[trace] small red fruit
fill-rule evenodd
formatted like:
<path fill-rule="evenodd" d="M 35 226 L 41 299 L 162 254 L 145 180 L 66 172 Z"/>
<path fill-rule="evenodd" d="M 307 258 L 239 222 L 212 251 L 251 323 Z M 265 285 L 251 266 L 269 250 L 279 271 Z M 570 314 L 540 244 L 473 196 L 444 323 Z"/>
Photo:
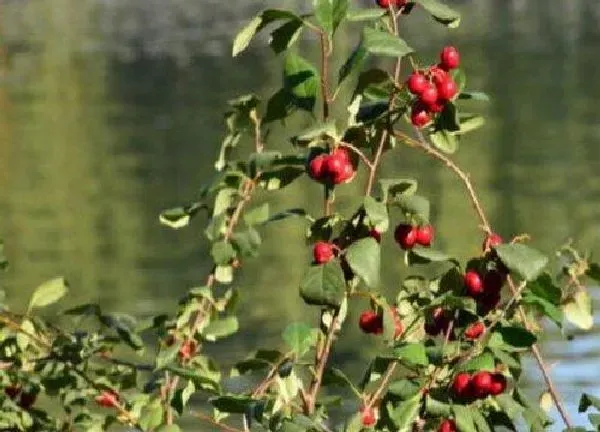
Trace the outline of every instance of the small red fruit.
<path fill-rule="evenodd" d="M 100 406 L 106 408 L 113 408 L 118 406 L 119 397 L 115 392 L 111 391 L 104 391 L 95 397 L 95 402 Z"/>
<path fill-rule="evenodd" d="M 415 127 L 420 128 L 424 127 L 431 122 L 431 116 L 425 107 L 421 104 L 414 104 L 411 110 L 411 122 Z"/>
<path fill-rule="evenodd" d="M 428 81 L 426 77 L 422 74 L 414 72 L 408 77 L 407 84 L 408 90 L 412 93 L 416 95 L 421 95 L 428 86 Z"/>
<path fill-rule="evenodd" d="M 370 334 L 379 334 L 383 333 L 383 321 L 382 317 L 372 310 L 368 310 L 361 313 L 359 320 L 359 326 L 361 330 L 365 333 Z"/>
<path fill-rule="evenodd" d="M 417 227 L 407 224 L 399 224 L 395 230 L 394 236 L 396 241 L 400 246 L 401 248 L 406 250 L 413 248 L 416 243 L 417 239 Z"/>
<path fill-rule="evenodd" d="M 313 248 L 313 254 L 314 262 L 318 265 L 324 264 L 332 260 L 335 256 L 334 249 L 333 245 L 330 243 L 322 241 L 318 241 Z"/>
<path fill-rule="evenodd" d="M 417 243 L 423 246 L 430 246 L 434 236 L 434 228 L 430 225 L 425 225 L 417 228 L 417 240 L 416 238 Z"/>
<path fill-rule="evenodd" d="M 485 398 L 488 394 L 489 396 L 492 383 L 492 375 L 486 371 L 482 371 L 477 373 L 472 377 L 471 381 L 471 385 L 474 396 L 478 398 Z"/>
<path fill-rule="evenodd" d="M 481 278 L 477 272 L 470 270 L 472 271 L 467 271 L 464 277 L 464 281 L 467 291 L 470 296 L 475 297 L 481 295 L 484 291 L 484 286 L 483 282 Z"/>
<path fill-rule="evenodd" d="M 428 110 L 433 113 L 439 113 L 443 111 L 445 107 L 446 103 L 447 102 L 438 98 L 438 100 L 433 104 L 428 105 Z"/>
<path fill-rule="evenodd" d="M 29 392 L 23 392 L 20 397 L 19 400 L 18 404 L 22 409 L 27 410 L 31 408 L 34 404 L 37 398 L 37 393 Z"/>
<path fill-rule="evenodd" d="M 447 101 L 451 100 L 457 95 L 458 89 L 456 82 L 452 78 L 448 76 L 446 79 L 438 83 L 437 84 L 437 93 L 440 99 Z"/>
<path fill-rule="evenodd" d="M 375 410 L 371 407 L 362 407 L 361 410 L 361 422 L 363 426 L 367 427 L 371 427 L 375 425 L 377 421 Z"/>
<path fill-rule="evenodd" d="M 381 242 L 381 233 L 376 229 L 374 228 L 369 231 L 369 236 L 373 238 L 379 243 Z"/>
<path fill-rule="evenodd" d="M 329 179 L 333 182 L 335 177 L 340 175 L 346 163 L 343 156 L 337 154 L 335 155 L 328 155 L 325 159 L 323 167 L 325 172 Z"/>
<path fill-rule="evenodd" d="M 460 63 L 460 55 L 458 51 L 455 47 L 451 46 L 446 46 L 448 47 L 444 47 L 440 54 L 440 67 L 445 70 L 449 70 L 454 69 L 459 67 Z"/>
<path fill-rule="evenodd" d="M 470 392 L 471 377 L 469 373 L 464 372 L 456 375 L 452 383 L 452 391 L 454 395 L 460 398 L 464 398 L 468 396 Z"/>
<path fill-rule="evenodd" d="M 457 432 L 456 425 L 454 421 L 454 420 L 449 419 L 445 419 L 440 425 L 437 431 L 440 432 Z"/>
<path fill-rule="evenodd" d="M 351 157 L 347 149 L 342 147 L 338 147 L 332 152 L 332 156 L 335 157 L 339 158 L 346 162 L 351 162 Z"/>
<path fill-rule="evenodd" d="M 309 176 L 313 179 L 318 181 L 322 181 L 324 177 L 325 172 L 324 168 L 324 164 L 326 159 L 326 154 L 322 154 L 315 157 L 310 161 L 309 166 Z"/>
<path fill-rule="evenodd" d="M 439 65 L 435 65 L 430 67 L 428 72 L 432 78 L 433 81 L 436 85 L 450 78 L 447 72 L 442 68 Z"/>
<path fill-rule="evenodd" d="M 195 341 L 193 340 L 186 340 L 179 349 L 178 356 L 181 361 L 187 361 L 191 359 L 194 355 L 196 353 L 197 345 Z"/>
<path fill-rule="evenodd" d="M 420 101 L 424 104 L 428 106 L 435 104 L 438 99 L 438 88 L 433 84 L 428 82 L 425 87 L 425 88 L 420 95 Z"/>
<path fill-rule="evenodd" d="M 340 172 L 334 174 L 333 179 L 333 183 L 336 184 L 348 183 L 353 179 L 355 172 L 351 162 L 347 161 L 348 162 L 344 162 L 342 169 Z"/>
<path fill-rule="evenodd" d="M 21 391 L 21 386 L 17 385 L 13 385 L 6 387 L 4 390 L 4 392 L 9 398 L 14 400 L 18 395 Z"/>
<path fill-rule="evenodd" d="M 485 331 L 485 326 L 483 322 L 479 321 L 469 325 L 466 329 L 464 333 L 466 339 L 471 340 L 475 340 L 479 338 Z"/>
<path fill-rule="evenodd" d="M 399 8 L 405 6 L 408 1 L 409 0 L 376 0 L 377 5 L 382 8 L 386 9 L 389 8 L 390 4 L 397 8 Z"/>
<path fill-rule="evenodd" d="M 507 382 L 506 378 L 503 374 L 499 373 L 492 374 L 492 381 L 489 389 L 489 393 L 494 396 L 501 394 L 505 391 L 507 386 Z"/>
<path fill-rule="evenodd" d="M 488 235 L 484 241 L 482 248 L 484 252 L 486 252 L 493 248 L 497 247 L 503 243 L 503 241 L 502 237 L 495 233 L 492 233 Z"/>

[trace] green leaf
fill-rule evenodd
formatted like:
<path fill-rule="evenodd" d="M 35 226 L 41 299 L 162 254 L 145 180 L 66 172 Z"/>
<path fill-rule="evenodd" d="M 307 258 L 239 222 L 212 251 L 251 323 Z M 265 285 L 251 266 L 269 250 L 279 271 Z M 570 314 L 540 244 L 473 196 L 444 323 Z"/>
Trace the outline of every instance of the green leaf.
<path fill-rule="evenodd" d="M 507 351 L 516 351 L 530 348 L 537 341 L 537 337 L 523 327 L 511 326 L 513 327 L 500 327 L 494 330 L 489 340 L 488 345 L 491 348 L 498 348 Z"/>
<path fill-rule="evenodd" d="M 333 31 L 333 5 L 331 0 L 313 0 L 313 4 L 315 16 L 316 20 L 325 32 L 331 34 Z"/>
<path fill-rule="evenodd" d="M 579 413 L 587 412 L 590 407 L 592 407 L 600 411 L 600 398 L 586 393 L 583 393 L 580 399 L 578 410 Z"/>
<path fill-rule="evenodd" d="M 523 244 L 517 243 L 513 244 L 504 244 L 500 245 L 495 248 L 498 255 L 501 260 L 510 270 L 515 272 L 524 279 L 528 281 L 536 279 L 542 272 L 548 262 L 548 257 L 535 249 Z"/>
<path fill-rule="evenodd" d="M 338 307 L 340 306 L 345 295 L 346 285 L 342 269 L 337 261 L 331 261 L 323 265 L 315 266 L 311 266 L 305 275 L 300 286 L 300 293 L 302 297 L 307 304 L 314 305 Z"/>
<path fill-rule="evenodd" d="M 272 22 L 279 20 L 296 20 L 300 18 L 288 11 L 273 9 L 267 9 L 262 12 L 251 20 L 248 24 L 239 31 L 234 40 L 232 51 L 232 56 L 235 57 L 246 49 L 254 36 L 267 25 Z"/>
<path fill-rule="evenodd" d="M 545 316 L 552 320 L 558 327 L 562 327 L 563 315 L 563 311 L 557 306 L 551 303 L 545 299 L 537 296 L 530 292 L 526 292 L 521 299 L 521 304 L 532 307 L 541 312 Z"/>
<path fill-rule="evenodd" d="M 353 73 L 360 70 L 364 64 L 368 56 L 367 51 L 362 39 L 352 52 L 349 57 L 340 69 L 338 76 L 338 85 L 340 84 Z"/>
<path fill-rule="evenodd" d="M 389 218 L 386 204 L 384 202 L 380 202 L 369 196 L 364 198 L 364 208 L 370 224 L 380 232 L 387 231 L 389 226 Z"/>
<path fill-rule="evenodd" d="M 369 8 L 367 9 L 357 9 L 349 10 L 346 17 L 348 21 L 354 22 L 367 21 L 371 21 L 376 20 L 382 17 L 386 12 L 386 10 L 381 8 Z"/>
<path fill-rule="evenodd" d="M 364 281 L 367 286 L 374 288 L 378 286 L 380 282 L 381 250 L 379 245 L 374 238 L 368 237 L 354 242 L 347 250 L 345 256 L 348 263 L 354 273 Z"/>
<path fill-rule="evenodd" d="M 162 348 L 156 357 L 156 368 L 160 369 L 165 367 L 171 363 L 174 362 L 177 357 L 180 347 L 181 349 L 182 342 L 183 341 L 179 340 L 171 345 L 172 346 Z"/>
<path fill-rule="evenodd" d="M 477 431 L 472 414 L 472 410 L 468 407 L 461 405 L 453 405 L 452 409 L 454 413 L 454 417 L 459 431 L 462 432 L 477 432 Z"/>
<path fill-rule="evenodd" d="M 407 45 L 405 41 L 400 38 L 385 31 L 366 27 L 363 32 L 363 39 L 365 48 L 370 54 L 383 56 L 398 57 L 403 57 L 415 51 L 411 47 Z"/>
<path fill-rule="evenodd" d="M 416 0 L 416 2 L 429 12 L 435 20 L 451 28 L 455 28 L 459 26 L 460 22 L 460 14 L 449 7 L 442 3 L 437 0 Z"/>
<path fill-rule="evenodd" d="M 191 219 L 191 216 L 187 209 L 183 207 L 177 207 L 168 209 L 161 212 L 159 216 L 159 222 L 163 225 L 167 226 L 173 229 L 179 229 L 188 226 Z"/>
<path fill-rule="evenodd" d="M 515 420 L 519 417 L 524 410 L 523 406 L 517 403 L 510 394 L 505 393 L 497 396 L 495 398 L 503 410 L 508 416 L 510 419 Z"/>
<path fill-rule="evenodd" d="M 234 316 L 230 316 L 225 318 L 212 321 L 203 329 L 202 333 L 205 339 L 211 341 L 215 341 L 222 338 L 232 335 L 238 331 L 239 327 L 238 319 Z"/>
<path fill-rule="evenodd" d="M 288 53 L 285 60 L 284 71 L 284 88 L 291 94 L 292 98 L 291 102 L 299 108 L 308 111 L 312 111 L 315 104 L 319 79 L 317 70 L 313 65 L 302 57 L 294 53 Z"/>
<path fill-rule="evenodd" d="M 415 194 L 417 190 L 418 186 L 417 180 L 411 179 L 400 178 L 398 179 L 381 179 L 379 182 L 382 194 L 382 201 L 387 202 L 391 199 L 396 199 L 400 196 L 410 196 Z"/>
<path fill-rule="evenodd" d="M 302 20 L 298 19 L 292 19 L 276 29 L 271 34 L 269 44 L 276 54 L 280 54 L 290 48 L 299 38 L 304 28 L 304 24 Z"/>
<path fill-rule="evenodd" d="M 498 360 L 502 363 L 511 368 L 516 369 L 521 369 L 521 363 L 510 354 L 500 349 L 495 348 L 491 348 L 491 351 Z"/>
<path fill-rule="evenodd" d="M 393 203 L 400 207 L 404 213 L 414 216 L 419 222 L 424 224 L 429 223 L 430 213 L 430 203 L 428 199 L 419 195 L 405 196 L 404 195 L 397 198 Z"/>
<path fill-rule="evenodd" d="M 215 270 L 215 278 L 219 283 L 226 284 L 230 284 L 233 280 L 233 267 L 229 265 L 218 265 Z"/>
<path fill-rule="evenodd" d="M 293 323 L 288 325 L 284 331 L 282 337 L 283 339 L 295 354 L 299 357 L 303 356 L 306 352 L 316 344 L 318 335 L 318 331 L 306 324 L 301 322 L 299 323 Z"/>
<path fill-rule="evenodd" d="M 268 202 L 256 207 L 251 209 L 246 212 L 244 216 L 244 222 L 248 225 L 256 225 L 264 223 L 269 220 L 270 211 L 270 207 Z"/>
<path fill-rule="evenodd" d="M 578 327 L 584 330 L 588 330 L 592 328 L 594 323 L 592 309 L 592 305 L 591 298 L 586 291 L 577 291 L 569 301 L 562 306 L 565 318 Z"/>
<path fill-rule="evenodd" d="M 478 432 L 492 432 L 492 431 L 488 422 L 479 409 L 474 409 L 470 411 Z"/>
<path fill-rule="evenodd" d="M 221 392 L 218 375 L 213 372 L 205 370 L 201 367 L 196 367 L 193 369 L 180 367 L 169 365 L 164 368 L 164 370 L 168 371 L 182 378 L 193 381 L 196 387 L 197 387 L 217 393 Z"/>
<path fill-rule="evenodd" d="M 66 281 L 63 277 L 58 277 L 45 282 L 36 288 L 30 300 L 28 308 L 28 312 L 35 308 L 39 308 L 47 306 L 56 302 L 62 298 L 68 292 L 68 285 Z"/>
<path fill-rule="evenodd" d="M 600 265 L 596 263 L 590 263 L 586 272 L 586 276 L 587 276 L 593 279 L 598 282 L 600 282 Z"/>
<path fill-rule="evenodd" d="M 429 135 L 431 140 L 431 141 L 436 148 L 447 154 L 451 154 L 455 153 L 458 149 L 458 141 L 456 136 L 452 133 L 446 130 L 439 130 Z"/>
<path fill-rule="evenodd" d="M 232 245 L 228 242 L 224 241 L 220 241 L 213 244 L 211 250 L 211 255 L 214 261 L 218 265 L 225 265 L 230 264 L 232 260 L 236 257 L 236 252 Z"/>
<path fill-rule="evenodd" d="M 551 277 L 548 273 L 543 273 L 536 279 L 528 283 L 524 293 L 527 294 L 531 293 L 537 297 L 540 297 L 557 306 L 561 304 L 562 296 L 562 290 L 553 281 Z"/>
<path fill-rule="evenodd" d="M 405 379 L 401 379 L 392 382 L 388 388 L 388 392 L 393 395 L 403 400 L 410 398 L 416 395 L 420 392 L 421 386 L 418 382 L 413 381 Z"/>
<path fill-rule="evenodd" d="M 181 429 L 176 424 L 172 424 L 170 425 L 163 425 L 156 429 L 156 432 L 181 432 Z"/>
<path fill-rule="evenodd" d="M 161 404 L 159 400 L 154 400 L 148 404 L 142 409 L 139 420 L 139 426 L 144 430 L 152 430 L 161 425 L 163 418 L 163 409 Z"/>
<path fill-rule="evenodd" d="M 341 23 L 345 18 L 347 14 L 349 4 L 349 0 L 330 0 L 333 4 L 332 18 L 333 28 L 333 32 L 335 32 Z"/>
<path fill-rule="evenodd" d="M 434 249 L 423 247 L 416 247 L 409 252 L 409 262 L 411 263 L 415 262 L 422 263 L 432 262 L 453 261 L 457 261 L 445 253 Z"/>
<path fill-rule="evenodd" d="M 412 426 L 418 415 L 421 403 L 421 399 L 422 395 L 419 393 L 407 400 L 402 402 L 395 408 L 390 404 L 387 405 L 390 418 L 396 427 L 395 432 L 408 432 L 412 430 Z"/>
<path fill-rule="evenodd" d="M 209 402 L 217 409 L 221 412 L 228 413 L 242 414 L 246 414 L 250 405 L 255 401 L 251 397 L 241 396 L 220 396 L 209 399 Z"/>
<path fill-rule="evenodd" d="M 486 351 L 481 354 L 475 357 L 460 365 L 457 369 L 459 371 L 495 371 L 496 368 L 494 356 L 490 352 Z"/>
<path fill-rule="evenodd" d="M 431 415 L 437 417 L 451 417 L 451 405 L 437 400 L 432 398 L 430 394 L 426 396 L 425 406 L 426 412 Z"/>
<path fill-rule="evenodd" d="M 414 364 L 423 366 L 427 366 L 429 362 L 426 352 L 425 347 L 422 343 L 408 343 L 394 348 L 394 356 L 401 360 L 406 360 Z"/>
<path fill-rule="evenodd" d="M 461 92 L 458 97 L 459 100 L 469 100 L 485 102 L 489 102 L 490 100 L 489 96 L 486 93 L 482 92 Z"/>
<path fill-rule="evenodd" d="M 462 135 L 480 128 L 485 125 L 485 120 L 483 116 L 472 114 L 459 114 L 460 129 L 454 133 Z"/>
<path fill-rule="evenodd" d="M 323 123 L 319 122 L 313 125 L 309 128 L 303 131 L 293 139 L 294 143 L 298 145 L 308 145 L 313 142 L 325 140 L 328 136 L 337 140 L 340 139 L 335 120 L 333 119 Z"/>
<path fill-rule="evenodd" d="M 262 188 L 268 191 L 272 191 L 282 189 L 290 184 L 305 173 L 305 169 L 291 166 L 287 166 L 282 168 L 265 172 L 262 173 L 259 178 L 259 183 Z"/>
<path fill-rule="evenodd" d="M 258 255 L 258 251 L 260 246 L 262 242 L 260 235 L 254 228 L 250 227 L 248 230 L 241 232 L 237 232 L 232 235 L 231 240 L 234 246 L 239 253 L 243 256 L 249 256 L 254 257 Z"/>

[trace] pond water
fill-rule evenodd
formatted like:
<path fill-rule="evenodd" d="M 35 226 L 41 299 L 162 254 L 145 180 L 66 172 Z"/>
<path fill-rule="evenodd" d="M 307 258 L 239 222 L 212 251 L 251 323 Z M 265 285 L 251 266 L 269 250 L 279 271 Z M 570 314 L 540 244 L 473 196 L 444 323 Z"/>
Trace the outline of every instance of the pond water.
<path fill-rule="evenodd" d="M 172 311 L 181 295 L 204 281 L 209 265 L 201 218 L 186 230 L 172 231 L 158 225 L 158 211 L 193 199 L 204 181 L 208 181 L 223 131 L 222 112 L 228 99 L 252 91 L 266 97 L 279 85 L 278 59 L 258 42 L 239 59 L 230 59 L 230 39 L 245 19 L 266 4 L 293 5 L 295 1 L 141 0 L 17 0 L 1 2 L 0 91 L 0 236 L 4 239 L 11 267 L 1 282 L 13 304 L 23 307 L 35 285 L 57 275 L 65 275 L 73 288 L 66 304 L 95 301 L 107 308 L 139 316 Z M 465 139 L 456 158 L 470 173 L 498 231 L 506 236 L 528 232 L 536 246 L 549 251 L 571 238 L 584 249 L 599 252 L 600 226 L 600 129 L 597 112 L 600 89 L 597 66 L 600 49 L 600 1 L 549 2 L 541 0 L 461 0 L 453 3 L 464 14 L 460 29 L 449 32 L 417 14 L 402 24 L 405 37 L 426 58 L 432 58 L 442 44 L 451 42 L 460 48 L 468 76 L 468 87 L 490 93 L 491 103 L 475 107 L 488 117 L 485 128 Z M 246 262 L 238 280 L 243 293 L 239 316 L 246 331 L 211 352 L 229 362 L 260 346 L 279 343 L 280 332 L 289 320 L 302 320 L 311 314 L 297 296 L 297 286 L 311 252 L 300 242 L 306 228 L 300 221 L 287 221 L 266 229 L 262 258 Z M 385 157 L 383 173 L 402 170 L 404 175 L 420 177 L 422 192 L 432 198 L 439 247 L 465 258 L 476 253 L 481 241 L 473 211 L 463 198 L 460 184 L 436 163 L 403 148 Z M 554 331 L 543 345 L 556 381 L 574 417 L 580 391 L 600 392 L 598 369 L 600 333 L 582 334 L 566 329 L 576 339 L 568 344 Z M 354 375 L 360 373 L 373 346 L 350 327 L 333 355 Z M 302 179 L 279 204 L 282 208 L 315 201 L 320 191 Z M 386 266 L 395 268 L 385 282 L 388 293 L 399 286 L 400 256 L 390 238 L 385 240 Z M 341 33 L 337 45 L 349 50 L 359 37 L 352 27 Z M 361 177 L 339 197 L 341 209 L 353 204 L 347 197 L 365 179 Z M 532 389 L 540 393 L 538 373 L 531 367 Z M 285 148 L 288 134 L 280 130 L 277 148 Z M 310 42 L 305 45 L 309 56 L 316 54 Z"/>

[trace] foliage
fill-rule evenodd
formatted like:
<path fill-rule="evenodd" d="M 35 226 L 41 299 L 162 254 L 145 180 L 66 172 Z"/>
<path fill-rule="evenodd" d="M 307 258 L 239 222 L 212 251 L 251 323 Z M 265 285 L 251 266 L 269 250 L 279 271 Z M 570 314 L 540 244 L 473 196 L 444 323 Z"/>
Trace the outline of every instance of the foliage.
<path fill-rule="evenodd" d="M 546 379 L 545 400 L 557 406 L 568 430 L 587 430 L 572 427 L 537 346 L 545 317 L 560 328 L 569 322 L 587 331 L 593 324 L 590 297 L 585 286 L 587 279 L 599 279 L 600 270 L 569 245 L 561 248 L 555 263 L 521 236 L 504 243 L 492 229 L 468 175 L 448 156 L 458 151 L 464 135 L 484 124 L 481 116 L 463 111 L 465 100 L 488 101 L 486 94 L 466 89 L 466 73 L 458 68 L 458 51 L 449 46 L 442 51 L 440 64 L 420 65 L 410 45 L 399 36 L 397 23 L 421 8 L 437 22 L 451 29 L 460 25 L 460 14 L 437 0 L 379 0 L 380 8 L 353 9 L 347 0 L 314 0 L 313 12 L 304 16 L 288 10 L 268 9 L 256 16 L 238 33 L 233 44 L 233 56 L 243 53 L 257 33 L 274 24 L 269 44 L 276 54 L 284 53 L 282 87 L 264 103 L 254 94 L 231 100 L 225 118 L 227 132 L 215 162 L 216 176 L 193 203 L 163 211 L 158 220 L 174 230 L 189 226 L 202 211 L 209 215 L 204 232 L 211 244 L 210 255 L 214 265 L 203 285 L 190 289 L 175 314 L 141 321 L 127 315 L 106 312 L 97 304 L 86 304 L 60 313 L 61 327 L 34 314 L 61 300 L 70 289 L 63 277 L 48 281 L 35 290 L 25 313 L 11 312 L 5 304 L 0 315 L 0 385 L 3 390 L 0 426 L 3 430 L 62 431 L 101 431 L 127 424 L 132 430 L 177 432 L 179 419 L 186 414 L 225 431 L 358 431 L 364 429 L 396 431 L 457 430 L 464 432 L 487 432 L 498 428 L 544 430 L 552 423 L 545 411 L 525 398 L 520 385 L 523 357 L 532 354 Z M 240 331 L 236 311 L 240 288 L 231 284 L 243 259 L 259 255 L 263 226 L 287 219 L 300 219 L 310 224 L 306 240 L 314 245 L 314 262 L 308 263 L 302 280 L 297 280 L 299 299 L 321 312 L 318 323 L 294 322 L 283 329 L 281 349 L 259 348 L 229 369 L 215 363 L 203 349 Z M 380 179 L 377 174 L 383 157 L 403 144 L 441 162 L 460 179 L 480 221 L 484 243 L 481 254 L 464 263 L 436 248 L 429 200 L 418 193 L 418 180 L 402 177 Z M 358 323 L 364 332 L 381 340 L 379 354 L 371 360 L 361 381 L 353 382 L 329 357 L 345 325 L 349 302 L 369 302 Z M 324 189 L 323 214 L 312 215 L 300 207 L 273 214 L 269 204 L 255 204 L 255 193 L 282 190 L 306 174 Z M 410 273 L 389 299 L 382 295 L 381 236 L 394 235 Z M 286 153 L 267 150 L 269 131 L 276 123 L 298 116 L 313 123 L 306 129 L 290 133 L 293 147 Z M 330 68 L 336 32 L 342 25 L 363 25 L 359 41 L 337 73 Z M 351 215 L 335 210 L 335 191 L 356 180 L 358 169 L 367 171 L 366 191 Z M 303 34 L 315 35 L 321 47 L 318 65 L 300 54 L 298 42 Z M 192 397 L 202 397 L 214 407 L 211 414 L 195 411 L 189 404 Z M 600 410 L 599 398 L 584 393 L 579 411 Z M 402 75 L 402 60 L 412 66 L 408 85 Z M 124 361 L 131 352 L 151 361 L 147 363 Z M 593 411 L 588 417 L 594 429 L 600 426 L 600 415 Z M 391 59 L 395 64 L 391 73 L 381 66 Z"/>

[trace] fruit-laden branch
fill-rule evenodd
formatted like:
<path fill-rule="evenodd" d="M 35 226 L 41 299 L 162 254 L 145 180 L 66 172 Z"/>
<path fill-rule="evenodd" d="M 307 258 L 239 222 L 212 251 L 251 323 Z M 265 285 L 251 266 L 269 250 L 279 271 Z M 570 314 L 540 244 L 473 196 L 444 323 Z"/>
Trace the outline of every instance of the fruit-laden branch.
<path fill-rule="evenodd" d="M 473 186 L 468 174 L 461 169 L 454 161 L 444 154 L 433 147 L 427 142 L 419 129 L 415 128 L 418 138 L 416 140 L 402 132 L 398 131 L 393 132 L 395 137 L 403 141 L 410 146 L 419 148 L 432 157 L 443 163 L 455 173 L 461 180 L 469 193 L 470 199 L 479 217 L 482 227 L 486 233 L 490 234 L 494 233 Z M 572 428 L 572 423 L 550 376 L 549 371 L 537 344 L 535 344 L 531 347 L 531 351 L 540 369 L 551 396 L 564 423 L 568 428 Z M 511 293 L 514 298 L 518 297 L 519 291 L 509 274 L 507 280 Z M 518 310 L 521 319 L 527 328 L 530 328 L 526 313 L 520 304 Z"/>

